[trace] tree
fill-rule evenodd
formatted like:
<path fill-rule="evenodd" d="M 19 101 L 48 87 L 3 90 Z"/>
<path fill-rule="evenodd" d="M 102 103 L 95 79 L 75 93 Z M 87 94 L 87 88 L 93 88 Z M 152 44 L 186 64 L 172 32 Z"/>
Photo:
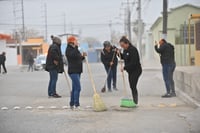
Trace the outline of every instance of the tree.
<path fill-rule="evenodd" d="M 30 38 L 33 38 L 44 37 L 39 35 L 39 31 L 38 31 L 34 29 L 29 28 L 25 28 L 25 33 L 24 34 L 25 40 L 24 41 Z M 17 30 L 16 30 L 13 35 L 14 38 L 18 40 L 19 43 L 19 40 L 21 40 L 23 36 L 23 32 L 22 28 Z"/>

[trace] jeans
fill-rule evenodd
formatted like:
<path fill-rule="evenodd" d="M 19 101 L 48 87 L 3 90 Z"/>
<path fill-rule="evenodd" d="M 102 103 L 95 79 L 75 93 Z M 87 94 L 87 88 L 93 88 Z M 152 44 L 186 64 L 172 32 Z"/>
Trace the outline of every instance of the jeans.
<path fill-rule="evenodd" d="M 70 77 L 72 81 L 72 88 L 71 97 L 70 106 L 76 106 L 76 107 L 80 106 L 79 100 L 81 88 L 80 79 L 80 74 L 69 74 Z"/>
<path fill-rule="evenodd" d="M 142 69 L 140 67 L 139 69 L 132 72 L 129 72 L 128 75 L 129 83 L 132 93 L 133 99 L 136 104 L 138 104 L 138 96 L 137 85 L 139 78 L 142 73 Z"/>
<path fill-rule="evenodd" d="M 176 66 L 176 64 L 162 64 L 163 70 L 163 77 L 165 84 L 167 93 L 175 93 L 175 87 L 173 78 L 173 74 Z"/>
<path fill-rule="evenodd" d="M 48 89 L 48 95 L 50 96 L 54 96 L 52 95 L 56 94 L 56 85 L 58 77 L 58 73 L 57 70 L 51 70 L 49 71 L 50 79 Z"/>
<path fill-rule="evenodd" d="M 109 90 L 111 90 L 111 82 L 113 82 L 113 88 L 116 88 L 117 76 L 117 66 L 112 66 L 111 68 L 109 67 L 105 67 L 107 74 L 109 74 L 107 78 L 107 85 Z"/>
<path fill-rule="evenodd" d="M 29 64 L 28 69 L 29 72 L 31 70 L 33 73 L 33 64 Z"/>

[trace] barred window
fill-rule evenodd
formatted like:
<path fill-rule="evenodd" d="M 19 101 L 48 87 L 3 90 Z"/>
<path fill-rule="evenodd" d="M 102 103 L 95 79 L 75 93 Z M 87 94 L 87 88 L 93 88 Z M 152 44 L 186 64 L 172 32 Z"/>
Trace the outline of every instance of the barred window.
<path fill-rule="evenodd" d="M 189 43 L 188 32 L 188 25 L 184 26 L 184 24 L 182 24 L 181 23 L 180 28 L 177 32 L 175 39 L 175 43 L 180 45 L 181 44 L 188 44 Z M 194 44 L 194 25 L 191 24 L 190 29 L 190 43 L 193 44 Z"/>

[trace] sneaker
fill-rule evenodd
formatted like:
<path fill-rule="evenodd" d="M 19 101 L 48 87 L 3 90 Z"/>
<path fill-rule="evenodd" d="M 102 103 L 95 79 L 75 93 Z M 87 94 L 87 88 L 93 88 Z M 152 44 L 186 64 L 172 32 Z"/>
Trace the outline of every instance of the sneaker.
<path fill-rule="evenodd" d="M 110 89 L 108 89 L 108 92 L 112 92 L 112 90 Z"/>
<path fill-rule="evenodd" d="M 102 93 L 106 92 L 106 88 L 104 86 L 101 91 Z"/>
<path fill-rule="evenodd" d="M 49 98 L 61 98 L 61 96 L 57 94 L 53 94 L 55 95 L 50 95 Z"/>
<path fill-rule="evenodd" d="M 176 97 L 176 93 L 174 91 L 172 94 L 171 92 L 171 97 Z"/>
<path fill-rule="evenodd" d="M 55 97 L 60 98 L 63 96 L 57 95 L 59 94 L 54 94 Z"/>
<path fill-rule="evenodd" d="M 170 98 L 171 96 L 171 94 L 170 93 L 166 93 L 166 94 L 161 97 L 164 98 Z"/>
<path fill-rule="evenodd" d="M 75 106 L 74 110 L 77 111 L 81 111 L 81 107 L 79 106 Z"/>
<path fill-rule="evenodd" d="M 117 91 L 119 90 L 115 87 L 113 87 L 113 90 Z"/>

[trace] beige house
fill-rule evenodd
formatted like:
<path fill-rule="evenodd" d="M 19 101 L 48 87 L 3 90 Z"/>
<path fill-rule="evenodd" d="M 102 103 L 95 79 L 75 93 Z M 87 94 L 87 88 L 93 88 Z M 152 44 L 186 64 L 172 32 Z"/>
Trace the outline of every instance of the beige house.
<path fill-rule="evenodd" d="M 196 41 L 195 32 L 198 29 L 193 25 L 198 22 L 196 21 L 198 20 L 191 21 L 191 34 L 190 32 L 191 38 L 191 51 L 189 51 L 188 38 L 188 19 L 191 14 L 200 14 L 200 7 L 189 4 L 187 4 L 174 8 L 170 9 L 170 10 L 168 13 L 168 22 L 167 41 L 175 45 L 175 56 L 177 65 L 189 65 L 191 61 L 193 65 L 195 62 L 195 54 L 197 50 L 195 44 Z M 163 21 L 162 17 L 159 17 L 154 23 L 151 27 L 152 39 L 153 41 L 158 40 L 160 40 L 162 37 L 162 21 Z M 191 56 L 189 56 L 189 53 L 191 53 Z M 196 59 L 196 60 L 200 60 L 198 59 Z"/>

